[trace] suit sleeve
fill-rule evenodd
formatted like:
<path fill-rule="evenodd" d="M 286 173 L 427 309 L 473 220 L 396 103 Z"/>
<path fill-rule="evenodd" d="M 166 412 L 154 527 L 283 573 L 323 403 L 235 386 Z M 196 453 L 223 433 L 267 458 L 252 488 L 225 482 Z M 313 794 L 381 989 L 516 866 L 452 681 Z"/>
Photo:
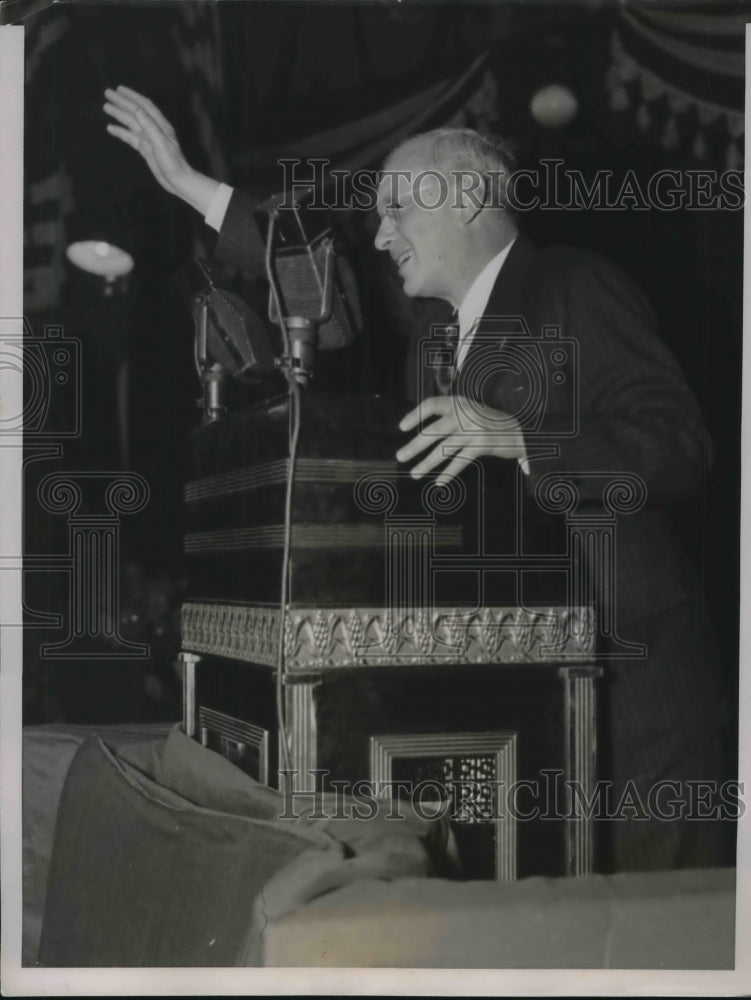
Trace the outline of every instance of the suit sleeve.
<path fill-rule="evenodd" d="M 265 244 L 254 215 L 258 200 L 246 193 L 235 189 L 229 202 L 225 216 L 214 247 L 214 256 L 221 262 L 241 268 L 252 277 L 262 276 L 264 272 Z"/>
<path fill-rule="evenodd" d="M 585 257 L 566 272 L 544 282 L 540 301 L 542 321 L 560 326 L 563 337 L 575 343 L 578 365 L 571 365 L 565 385 L 556 387 L 549 378 L 549 399 L 541 427 L 524 435 L 531 458 L 527 488 L 532 491 L 542 475 L 552 472 L 573 474 L 583 499 L 599 497 L 602 486 L 586 474 L 628 472 L 640 476 L 647 487 L 647 503 L 667 501 L 691 494 L 701 483 L 711 463 L 711 444 L 695 399 L 677 363 L 658 336 L 654 316 L 642 293 L 617 269 L 598 257 Z M 557 454 L 534 458 L 535 447 L 544 442 L 555 443 Z"/>

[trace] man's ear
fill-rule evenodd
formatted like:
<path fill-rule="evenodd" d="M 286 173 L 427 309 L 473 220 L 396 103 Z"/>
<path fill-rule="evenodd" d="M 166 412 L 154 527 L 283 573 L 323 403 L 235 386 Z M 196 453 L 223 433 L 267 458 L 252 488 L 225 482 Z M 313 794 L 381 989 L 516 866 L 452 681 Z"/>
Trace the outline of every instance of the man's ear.
<path fill-rule="evenodd" d="M 487 178 L 478 172 L 472 171 L 461 171 L 455 177 L 454 205 L 461 214 L 463 222 L 468 225 L 475 220 L 486 206 L 486 201 L 488 194 Z"/>

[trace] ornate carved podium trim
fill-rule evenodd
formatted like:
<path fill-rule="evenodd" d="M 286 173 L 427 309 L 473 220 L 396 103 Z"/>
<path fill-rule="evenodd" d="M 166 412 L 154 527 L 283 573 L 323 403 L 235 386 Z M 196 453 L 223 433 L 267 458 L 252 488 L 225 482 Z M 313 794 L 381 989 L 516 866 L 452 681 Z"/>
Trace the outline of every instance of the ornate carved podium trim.
<path fill-rule="evenodd" d="M 276 664 L 278 644 L 279 610 L 267 607 L 194 603 L 184 603 L 181 612 L 182 645 L 187 651 L 203 652 L 234 659 L 272 666 Z"/>
<path fill-rule="evenodd" d="M 536 609 L 498 607 L 467 611 L 461 608 L 433 608 L 405 611 L 370 608 L 289 608 L 284 634 L 286 670 L 303 674 L 315 670 L 360 667 L 474 663 L 479 664 L 545 663 L 573 660 L 580 663 L 594 660 L 595 626 L 593 609 L 552 607 Z M 274 667 L 276 663 L 279 637 L 279 610 L 272 607 L 194 603 L 188 601 L 182 608 L 182 648 Z"/>

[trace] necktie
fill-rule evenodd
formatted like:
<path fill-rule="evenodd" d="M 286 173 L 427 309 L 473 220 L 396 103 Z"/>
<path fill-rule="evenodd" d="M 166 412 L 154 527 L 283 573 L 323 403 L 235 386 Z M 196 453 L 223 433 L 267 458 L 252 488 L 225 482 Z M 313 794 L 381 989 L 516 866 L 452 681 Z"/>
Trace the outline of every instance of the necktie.
<path fill-rule="evenodd" d="M 459 337 L 459 323 L 453 322 L 444 328 L 441 339 L 442 343 L 440 351 L 440 362 L 434 366 L 434 379 L 437 392 L 442 395 L 449 395 L 455 374 L 456 355 Z"/>

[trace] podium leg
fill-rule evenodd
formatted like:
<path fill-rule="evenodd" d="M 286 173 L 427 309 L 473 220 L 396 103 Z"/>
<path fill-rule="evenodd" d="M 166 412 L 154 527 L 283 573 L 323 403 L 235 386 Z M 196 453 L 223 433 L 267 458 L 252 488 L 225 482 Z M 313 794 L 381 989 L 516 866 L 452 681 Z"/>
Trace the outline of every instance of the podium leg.
<path fill-rule="evenodd" d="M 592 802 L 596 787 L 597 729 L 596 678 L 602 674 L 602 667 L 577 665 L 560 667 L 559 673 L 564 684 L 564 729 L 566 741 L 565 757 L 569 796 L 567 816 L 565 822 L 565 875 L 576 876 L 590 874 L 594 871 L 595 859 L 593 810 L 583 804 Z M 576 788 L 578 795 L 574 795 L 572 788 Z"/>
<path fill-rule="evenodd" d="M 319 678 L 302 680 L 291 679 L 285 683 L 284 694 L 285 718 L 289 763 L 290 768 L 295 774 L 295 788 L 300 792 L 316 790 L 316 777 L 314 773 L 318 765 L 318 734 L 314 690 L 320 683 Z M 280 768 L 284 759 L 282 747 L 283 734 L 279 732 L 279 754 Z"/>

